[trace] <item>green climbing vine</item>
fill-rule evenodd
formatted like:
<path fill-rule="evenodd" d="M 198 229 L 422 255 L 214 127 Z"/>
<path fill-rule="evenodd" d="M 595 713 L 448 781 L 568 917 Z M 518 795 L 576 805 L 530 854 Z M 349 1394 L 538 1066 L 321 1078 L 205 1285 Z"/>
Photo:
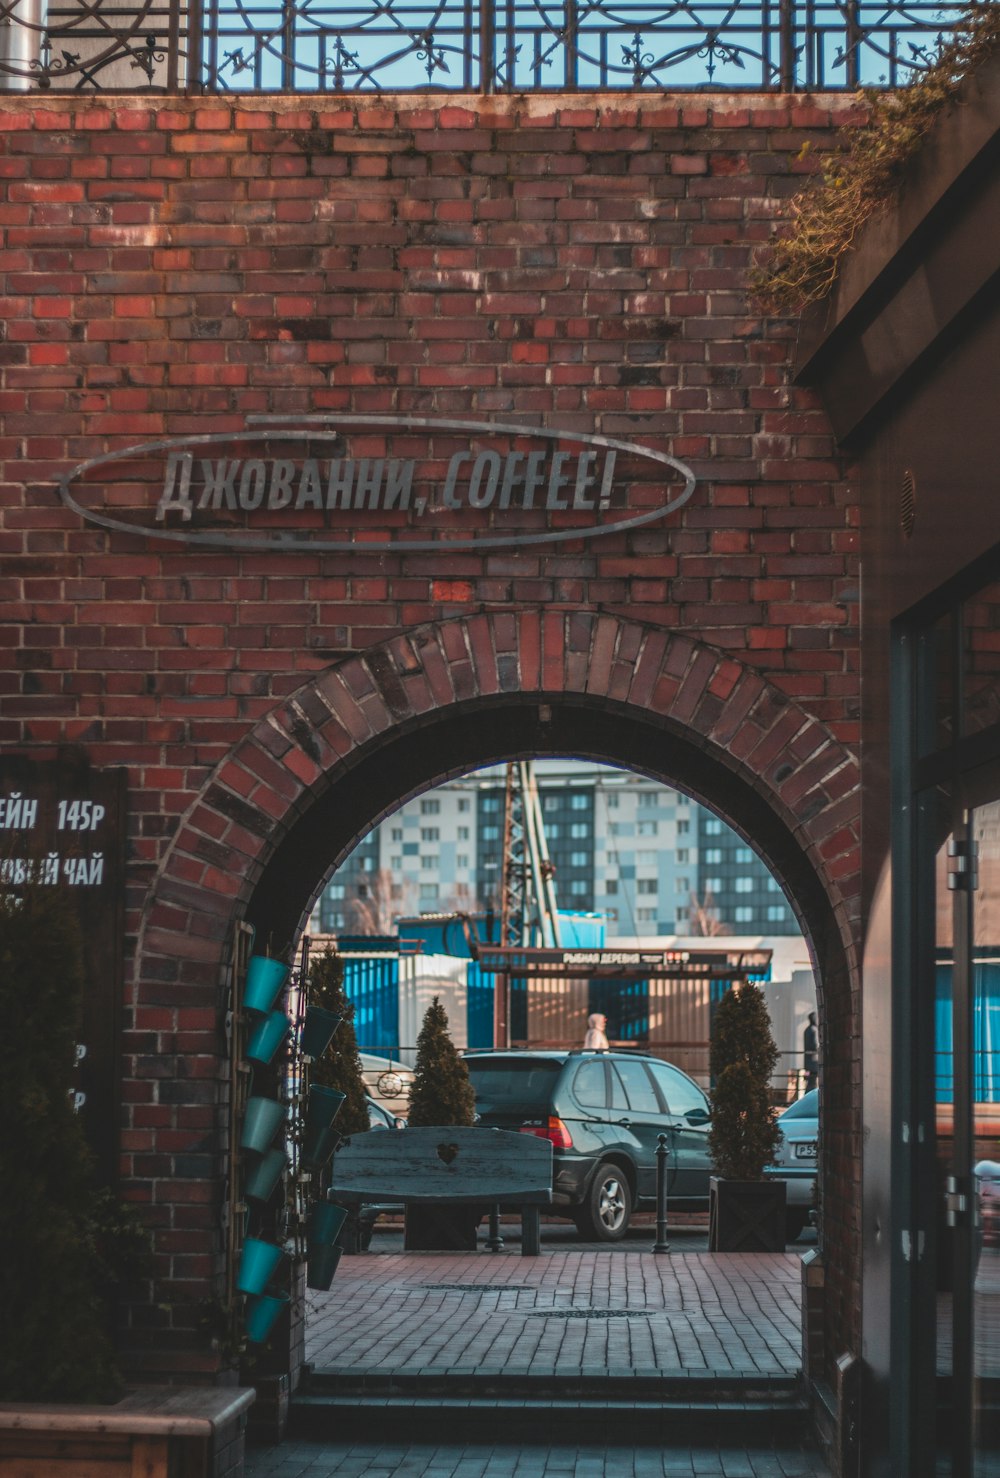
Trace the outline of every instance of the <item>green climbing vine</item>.
<path fill-rule="evenodd" d="M 1000 4 L 995 0 L 977 0 L 968 6 L 931 65 L 906 86 L 890 91 L 867 90 L 862 94 L 869 108 L 869 125 L 844 131 L 839 147 L 823 158 L 820 168 L 804 189 L 790 199 L 785 207 L 786 229 L 757 253 L 747 282 L 751 300 L 757 310 L 775 316 L 794 315 L 831 292 L 845 254 L 850 250 L 865 222 L 892 203 L 908 165 L 935 119 L 955 101 L 963 82 L 996 53 L 1000 40 Z"/>

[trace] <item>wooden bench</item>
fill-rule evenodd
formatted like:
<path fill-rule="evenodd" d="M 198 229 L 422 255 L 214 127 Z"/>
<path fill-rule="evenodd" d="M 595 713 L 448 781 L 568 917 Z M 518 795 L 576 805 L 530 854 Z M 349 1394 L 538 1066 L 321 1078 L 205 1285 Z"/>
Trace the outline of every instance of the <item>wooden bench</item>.
<path fill-rule="evenodd" d="M 136 1389 L 120 1401 L 111 1405 L 0 1403 L 0 1475 L 4 1478 L 78 1478 L 85 1474 L 87 1478 L 235 1478 L 243 1473 L 244 1436 L 247 1412 L 254 1399 L 254 1390 L 233 1388 L 151 1387 Z"/>
<path fill-rule="evenodd" d="M 429 1207 L 514 1208 L 521 1210 L 523 1255 L 537 1255 L 540 1250 L 540 1208 L 552 1202 L 552 1146 L 549 1141 L 515 1132 L 489 1128 L 421 1127 L 355 1136 L 335 1154 L 331 1199 L 348 1207 L 384 1203 Z"/>

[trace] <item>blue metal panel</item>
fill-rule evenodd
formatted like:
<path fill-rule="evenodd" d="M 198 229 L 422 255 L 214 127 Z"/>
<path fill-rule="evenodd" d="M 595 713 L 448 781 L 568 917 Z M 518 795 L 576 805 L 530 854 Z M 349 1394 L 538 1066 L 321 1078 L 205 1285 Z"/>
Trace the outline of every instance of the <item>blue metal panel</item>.
<path fill-rule="evenodd" d="M 559 909 L 557 913 L 560 929 L 561 946 L 565 948 L 582 949 L 594 949 L 603 948 L 605 944 L 606 924 L 605 917 L 602 913 L 565 910 Z"/>
<path fill-rule="evenodd" d="M 494 1005 L 495 975 L 484 973 L 478 963 L 470 961 L 467 967 L 467 1039 L 469 1048 L 491 1048 L 494 1044 Z"/>
<path fill-rule="evenodd" d="M 344 984 L 347 998 L 355 1007 L 354 1025 L 359 1048 L 384 1055 L 399 1048 L 399 957 L 366 957 L 359 955 L 346 955 L 344 959 L 345 973 Z"/>

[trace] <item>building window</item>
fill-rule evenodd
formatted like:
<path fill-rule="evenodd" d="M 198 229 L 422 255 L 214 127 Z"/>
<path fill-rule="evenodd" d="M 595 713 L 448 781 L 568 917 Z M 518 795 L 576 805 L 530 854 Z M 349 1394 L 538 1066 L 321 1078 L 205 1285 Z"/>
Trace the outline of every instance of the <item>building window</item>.
<path fill-rule="evenodd" d="M 656 920 L 658 911 L 654 908 L 644 907 L 639 907 L 636 912 L 637 921 L 642 922 L 650 922 Z"/>
<path fill-rule="evenodd" d="M 719 848 L 711 848 L 705 851 L 704 858 L 705 864 L 721 864 L 722 860 L 722 850 Z"/>
<path fill-rule="evenodd" d="M 780 905 L 770 905 L 767 909 L 767 919 L 772 922 L 778 922 L 783 920 L 786 915 L 786 911 L 784 907 Z"/>
<path fill-rule="evenodd" d="M 618 794 L 606 794 L 605 797 L 606 804 L 609 809 L 618 809 L 620 802 L 620 798 Z"/>
<path fill-rule="evenodd" d="M 684 876 L 678 876 L 676 880 L 675 891 L 681 893 L 686 893 L 690 891 L 690 882 L 688 877 Z"/>
<path fill-rule="evenodd" d="M 642 820 L 637 822 L 637 835 L 642 836 L 653 836 L 658 834 L 658 822 L 650 820 Z"/>
<path fill-rule="evenodd" d="M 571 794 L 570 803 L 571 809 L 578 810 L 585 810 L 589 809 L 590 801 L 589 795 L 578 793 Z"/>
<path fill-rule="evenodd" d="M 545 828 L 546 836 L 549 840 L 554 840 L 559 838 L 561 829 L 559 823 L 548 823 Z"/>
<path fill-rule="evenodd" d="M 342 882 L 336 882 L 331 884 L 328 891 L 331 898 L 338 899 L 343 899 L 346 895 L 346 885 Z"/>
<path fill-rule="evenodd" d="M 716 894 L 720 893 L 722 889 L 722 879 L 718 877 L 710 877 L 705 880 L 705 884 L 706 890 L 710 891 Z"/>
<path fill-rule="evenodd" d="M 609 824 L 607 829 L 609 836 L 616 837 L 621 834 L 621 827 L 619 823 L 614 822 Z"/>
<path fill-rule="evenodd" d="M 466 854 L 457 854 L 456 859 L 456 867 L 460 869 L 467 869 L 469 866 L 469 856 Z"/>
<path fill-rule="evenodd" d="M 440 836 L 439 828 L 434 827 L 421 828 L 420 835 L 422 841 L 438 841 Z"/>
<path fill-rule="evenodd" d="M 419 890 L 420 902 L 429 902 L 436 901 L 439 896 L 439 888 L 437 883 L 421 883 Z"/>
<path fill-rule="evenodd" d="M 722 835 L 723 824 L 720 818 L 715 817 L 711 817 L 706 819 L 704 827 L 705 834 L 710 835 Z"/>
<path fill-rule="evenodd" d="M 588 824 L 584 822 L 574 822 L 570 827 L 570 836 L 577 839 L 589 837 L 590 829 Z"/>
<path fill-rule="evenodd" d="M 678 848 L 675 855 L 677 863 L 687 863 L 689 859 L 689 850 L 686 848 Z"/>
<path fill-rule="evenodd" d="M 558 810 L 560 805 L 560 797 L 556 795 L 545 795 L 542 799 L 542 807 L 544 811 L 549 812 Z"/>
<path fill-rule="evenodd" d="M 403 837 L 403 832 L 402 828 L 393 828 L 391 831 L 391 841 L 402 841 Z"/>
<path fill-rule="evenodd" d="M 654 808 L 658 806 L 659 800 L 658 794 L 653 792 L 640 792 L 638 796 L 638 806 L 643 809 Z"/>
<path fill-rule="evenodd" d="M 690 822 L 686 819 L 678 819 L 676 826 L 677 833 L 680 835 L 687 835 L 690 831 Z"/>
<path fill-rule="evenodd" d="M 402 869 L 402 857 L 398 855 L 395 855 L 390 858 L 390 865 L 392 869 L 398 871 Z"/>
<path fill-rule="evenodd" d="M 457 810 L 462 813 L 470 811 L 470 804 L 468 798 L 459 798 L 457 805 Z"/>
<path fill-rule="evenodd" d="M 466 841 L 469 839 L 470 831 L 468 826 L 459 826 L 457 829 L 457 840 L 462 841 Z"/>
<path fill-rule="evenodd" d="M 750 848 L 744 847 L 737 847 L 734 852 L 734 862 L 741 864 L 745 864 L 753 861 L 753 854 Z"/>
<path fill-rule="evenodd" d="M 587 867 L 590 861 L 590 857 L 588 853 L 584 851 L 573 851 L 570 855 L 570 865 L 576 867 Z"/>
<path fill-rule="evenodd" d="M 617 922 L 619 917 L 617 908 L 609 908 L 605 910 L 605 915 L 608 922 Z"/>
<path fill-rule="evenodd" d="M 604 892 L 608 895 L 616 895 L 619 890 L 618 878 L 608 878 L 604 884 Z"/>
<path fill-rule="evenodd" d="M 438 870 L 440 865 L 440 857 L 436 854 L 426 854 L 421 857 L 420 862 L 420 866 L 422 870 Z"/>
<path fill-rule="evenodd" d="M 484 825 L 481 829 L 481 836 L 484 841 L 493 841 L 499 839 L 499 827 L 496 825 Z"/>
<path fill-rule="evenodd" d="M 683 907 L 677 907 L 675 911 L 675 920 L 677 924 L 685 924 L 689 922 L 689 917 L 688 910 Z"/>
<path fill-rule="evenodd" d="M 500 809 L 500 797 L 496 795 L 487 795 L 482 798 L 482 811 L 489 813 L 497 813 Z"/>
<path fill-rule="evenodd" d="M 772 892 L 780 892 L 780 883 L 772 876 L 768 876 L 766 883 L 767 891 Z"/>
<path fill-rule="evenodd" d="M 642 895 L 655 895 L 658 890 L 658 883 L 657 879 L 639 879 L 637 885 L 637 892 Z"/>
<path fill-rule="evenodd" d="M 640 865 L 655 865 L 657 858 L 656 850 L 650 849 L 639 850 L 636 854 L 636 862 Z"/>
<path fill-rule="evenodd" d="M 375 870 L 375 858 L 372 856 L 365 856 L 359 860 L 359 867 L 361 871 L 367 872 L 371 872 Z"/>
<path fill-rule="evenodd" d="M 420 800 L 420 815 L 435 815 L 440 813 L 440 800 L 436 798 Z"/>
<path fill-rule="evenodd" d="M 589 891 L 588 883 L 584 880 L 573 880 L 570 884 L 570 892 L 571 896 L 576 897 L 586 896 Z"/>
<path fill-rule="evenodd" d="M 752 893 L 754 886 L 753 878 L 746 876 L 736 878 L 734 885 L 734 891 L 741 894 Z"/>
<path fill-rule="evenodd" d="M 752 922 L 753 916 L 753 908 L 746 906 L 738 906 L 734 912 L 735 922 L 740 923 L 747 923 Z"/>

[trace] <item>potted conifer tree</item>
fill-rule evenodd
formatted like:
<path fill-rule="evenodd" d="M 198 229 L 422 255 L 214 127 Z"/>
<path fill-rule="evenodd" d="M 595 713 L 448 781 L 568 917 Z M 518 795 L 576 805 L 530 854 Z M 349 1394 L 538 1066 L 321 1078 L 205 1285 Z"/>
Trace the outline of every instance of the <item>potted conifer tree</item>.
<path fill-rule="evenodd" d="M 710 1067 L 712 1078 L 712 1118 L 708 1143 L 716 1174 L 710 1179 L 710 1218 L 709 1251 L 783 1251 L 785 1246 L 785 1183 L 764 1178 L 764 1168 L 774 1161 L 780 1135 L 770 1092 L 771 1078 L 779 1058 L 762 989 L 753 982 L 741 982 L 731 987 L 718 1005 L 713 1022 L 710 1049 Z"/>
<path fill-rule="evenodd" d="M 361 1061 L 353 1022 L 354 1007 L 347 998 L 344 986 L 344 966 L 341 957 L 329 947 L 310 962 L 308 980 L 308 1001 L 312 1004 L 341 1017 L 341 1023 L 323 1055 L 312 1062 L 311 1083 L 344 1093 L 345 1100 L 336 1118 L 335 1127 L 338 1135 L 346 1139 L 370 1129 Z M 337 1240 L 348 1254 L 366 1250 L 371 1235 L 372 1218 L 352 1209 Z M 336 1154 L 321 1179 L 321 1189 L 327 1190 L 336 1177 Z"/>
<path fill-rule="evenodd" d="M 467 1068 L 449 1034 L 447 1014 L 438 997 L 434 997 L 425 1015 L 418 1038 L 414 1078 L 411 1089 L 408 1119 L 409 1126 L 471 1126 L 475 1119 L 475 1098 Z M 482 1213 L 478 1209 L 460 1206 L 439 1207 L 420 1205 L 407 1207 L 405 1247 L 410 1250 L 476 1250 L 476 1231 Z"/>

